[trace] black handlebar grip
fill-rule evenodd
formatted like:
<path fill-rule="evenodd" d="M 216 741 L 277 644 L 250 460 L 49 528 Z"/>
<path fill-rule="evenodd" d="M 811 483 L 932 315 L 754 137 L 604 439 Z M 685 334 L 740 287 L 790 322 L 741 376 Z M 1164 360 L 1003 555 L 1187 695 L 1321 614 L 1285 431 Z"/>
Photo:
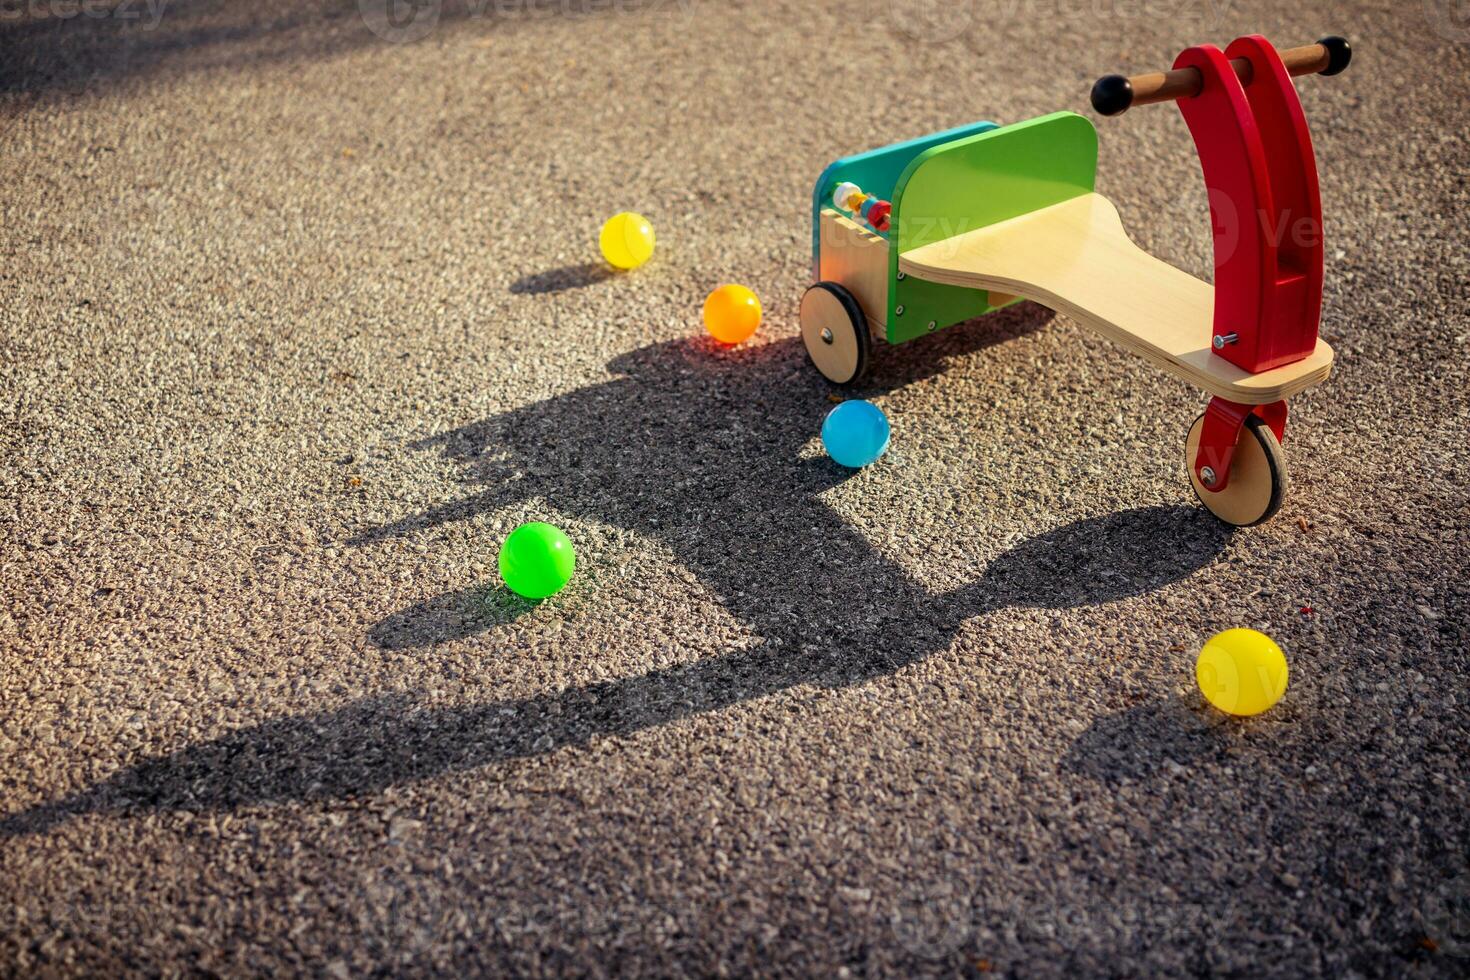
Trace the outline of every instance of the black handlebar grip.
<path fill-rule="evenodd" d="M 1352 56 L 1352 50 L 1348 41 L 1340 36 L 1327 36 L 1318 40 L 1318 44 L 1322 45 L 1328 52 L 1328 66 L 1320 74 L 1328 76 L 1339 74 L 1349 66 Z"/>
<path fill-rule="evenodd" d="M 1105 116 L 1118 115 L 1125 111 L 1133 104 L 1133 88 L 1129 79 L 1123 75 L 1113 74 L 1100 77 L 1095 83 L 1091 92 L 1091 104 L 1098 113 Z"/>

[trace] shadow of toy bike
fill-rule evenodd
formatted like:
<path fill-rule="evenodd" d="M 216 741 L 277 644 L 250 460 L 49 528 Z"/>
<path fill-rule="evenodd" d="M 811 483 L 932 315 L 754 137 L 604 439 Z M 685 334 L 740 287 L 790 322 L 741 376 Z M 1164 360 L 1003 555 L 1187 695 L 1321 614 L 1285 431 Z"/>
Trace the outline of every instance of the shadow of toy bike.
<path fill-rule="evenodd" d="M 800 458 L 813 429 L 813 406 L 826 389 L 793 340 L 730 352 L 695 340 L 658 344 L 618 357 L 611 366 L 618 377 L 434 437 L 418 448 L 436 448 L 458 463 L 477 492 L 464 500 L 361 533 L 355 541 L 363 546 L 469 518 L 538 496 L 554 500 L 558 509 L 658 538 L 762 638 L 757 646 L 632 676 L 545 694 L 446 709 L 422 707 L 410 694 L 367 698 L 337 709 L 273 720 L 142 762 L 75 796 L 0 819 L 0 835 L 32 832 L 84 811 L 149 809 L 215 810 L 275 801 L 337 798 L 642 730 L 804 685 L 843 687 L 887 675 L 948 647 L 965 620 L 1004 607 L 1065 608 L 1111 602 L 1179 580 L 1211 562 L 1228 541 L 1230 531 L 1194 506 L 1153 506 L 1082 520 L 1022 542 L 993 561 L 979 579 L 947 594 L 930 594 L 823 503 L 821 493 L 852 475 L 827 459 Z M 502 590 L 482 586 L 429 599 L 390 616 L 371 630 L 373 642 L 394 649 L 427 646 L 488 630 L 530 607 Z M 1040 324 L 1034 307 L 992 316 L 985 331 L 891 350 L 870 387 L 888 390 L 933 374 L 939 363 Z"/>

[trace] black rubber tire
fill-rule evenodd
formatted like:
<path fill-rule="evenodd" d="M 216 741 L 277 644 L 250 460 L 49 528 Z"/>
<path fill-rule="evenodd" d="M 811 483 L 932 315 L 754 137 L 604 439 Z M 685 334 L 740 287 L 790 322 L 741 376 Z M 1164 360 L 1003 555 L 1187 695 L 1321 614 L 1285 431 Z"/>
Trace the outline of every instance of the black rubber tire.
<path fill-rule="evenodd" d="M 845 313 L 856 345 L 856 359 L 852 374 L 845 379 L 834 377 L 822 368 L 812 353 L 812 340 L 804 323 L 802 334 L 809 359 L 822 375 L 833 383 L 839 385 L 849 385 L 858 381 L 865 375 L 870 363 L 872 352 L 872 342 L 867 319 L 857 301 L 846 288 L 835 282 L 823 281 L 811 285 L 803 296 L 803 306 L 807 295 L 816 290 L 822 290 L 836 299 Z"/>
<path fill-rule="evenodd" d="M 1220 513 L 1205 496 L 1210 491 L 1202 491 L 1193 474 L 1190 453 L 1186 450 L 1186 464 L 1191 486 L 1203 506 L 1223 522 L 1238 527 L 1252 527 L 1265 522 L 1278 512 L 1285 498 L 1290 483 L 1284 452 L 1273 431 L 1263 418 L 1252 414 L 1245 421 L 1240 439 L 1252 438 L 1260 447 L 1269 476 L 1269 495 L 1259 515 L 1241 521 L 1231 520 Z M 1204 419 L 1203 413 L 1191 425 L 1190 431 Z M 1234 464 L 1232 464 L 1232 485 L 1235 481 Z M 1231 488 L 1227 486 L 1223 494 L 1229 494 Z"/>

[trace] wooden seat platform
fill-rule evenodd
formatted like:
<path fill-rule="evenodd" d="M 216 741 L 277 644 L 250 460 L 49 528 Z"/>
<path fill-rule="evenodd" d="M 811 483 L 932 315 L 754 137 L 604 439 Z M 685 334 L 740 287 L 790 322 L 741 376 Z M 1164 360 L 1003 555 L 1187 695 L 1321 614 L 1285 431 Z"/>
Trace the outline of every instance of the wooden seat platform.
<path fill-rule="evenodd" d="M 1113 203 L 1097 193 L 1086 193 L 1051 206 L 909 250 L 899 255 L 899 271 L 922 280 L 1022 296 L 1069 316 L 1211 394 L 1245 404 L 1265 404 L 1287 398 L 1327 379 L 1333 358 L 1332 349 L 1321 339 L 1306 359 L 1253 375 L 1213 354 L 1211 347 L 1214 311 L 1214 287 L 1144 252 L 1130 240 Z"/>

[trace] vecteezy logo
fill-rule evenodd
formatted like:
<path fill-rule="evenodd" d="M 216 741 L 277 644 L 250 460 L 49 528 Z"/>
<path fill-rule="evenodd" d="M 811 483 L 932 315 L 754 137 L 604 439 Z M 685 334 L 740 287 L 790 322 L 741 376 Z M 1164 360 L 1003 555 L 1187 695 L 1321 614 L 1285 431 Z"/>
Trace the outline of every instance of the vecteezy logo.
<path fill-rule="evenodd" d="M 374 34 L 391 43 L 407 43 L 421 40 L 434 30 L 440 19 L 442 8 L 442 0 L 358 0 L 359 12 L 365 24 Z"/>
<path fill-rule="evenodd" d="M 973 0 L 889 0 L 889 14 L 891 22 L 902 33 L 915 40 L 927 42 L 944 42 L 964 34 L 973 21 Z"/>
<path fill-rule="evenodd" d="M 961 889 L 948 882 L 938 882 L 931 885 L 912 888 L 899 896 L 892 909 L 890 921 L 895 938 L 902 947 L 920 958 L 931 960 L 943 959 L 958 950 L 971 936 L 972 928 L 971 897 Z"/>
<path fill-rule="evenodd" d="M 1470 4 L 1463 0 L 1421 0 L 1424 13 L 1432 29 L 1441 36 L 1453 42 L 1462 43 L 1470 41 Z"/>
<path fill-rule="evenodd" d="M 1457 877 L 1441 883 L 1425 897 L 1421 905 L 1423 924 L 1428 937 L 1442 954 L 1463 958 L 1470 958 L 1470 874 L 1462 874 Z"/>

